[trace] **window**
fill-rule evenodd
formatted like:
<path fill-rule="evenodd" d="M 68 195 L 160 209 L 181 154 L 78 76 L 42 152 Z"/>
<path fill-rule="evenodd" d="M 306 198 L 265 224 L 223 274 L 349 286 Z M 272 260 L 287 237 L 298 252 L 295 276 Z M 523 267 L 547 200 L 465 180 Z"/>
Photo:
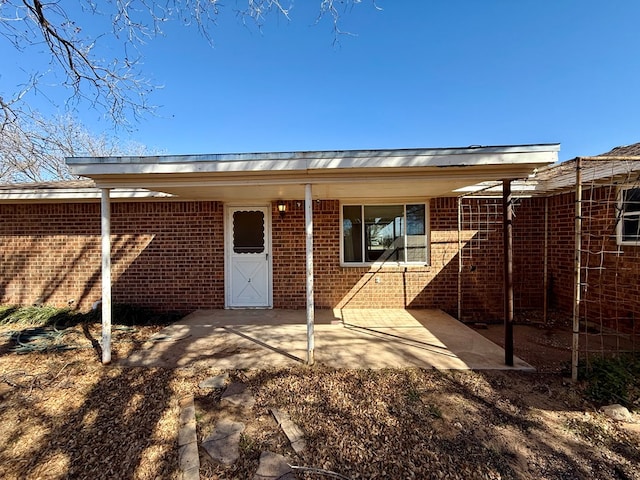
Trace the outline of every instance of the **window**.
<path fill-rule="evenodd" d="M 618 244 L 625 244 L 636 245 L 640 244 L 640 188 L 629 188 L 621 190 L 620 199 L 618 223 Z"/>
<path fill-rule="evenodd" d="M 426 204 L 408 204 L 404 205 L 342 205 L 342 261 L 346 264 L 398 263 L 415 263 L 426 264 L 428 260 L 427 213 Z"/>
<path fill-rule="evenodd" d="M 233 252 L 239 254 L 258 254 L 264 252 L 264 213 L 261 211 L 235 211 L 233 214 Z"/>

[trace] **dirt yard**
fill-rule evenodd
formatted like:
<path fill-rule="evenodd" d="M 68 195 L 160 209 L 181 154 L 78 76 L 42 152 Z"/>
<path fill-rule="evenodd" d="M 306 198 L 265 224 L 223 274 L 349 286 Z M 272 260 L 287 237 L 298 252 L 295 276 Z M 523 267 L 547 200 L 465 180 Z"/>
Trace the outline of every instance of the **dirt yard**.
<path fill-rule="evenodd" d="M 241 439 L 239 460 L 229 468 L 214 464 L 201 450 L 201 479 L 252 479 L 263 449 L 286 455 L 293 465 L 332 471 L 351 479 L 449 478 L 526 479 L 640 479 L 640 424 L 619 424 L 599 413 L 596 407 L 583 399 L 580 388 L 564 381 L 560 372 L 570 357 L 568 330 L 516 326 L 516 354 L 544 372 L 533 374 L 494 372 L 443 372 L 428 370 L 330 370 L 323 367 L 229 372 L 232 379 L 248 383 L 257 402 L 245 419 L 246 429 Z M 77 349 L 19 355 L 10 351 L 16 344 L 15 327 L 0 327 L 0 478 L 106 478 L 165 479 L 179 478 L 177 450 L 178 400 L 187 394 L 195 395 L 199 437 L 208 432 L 216 418 L 221 391 L 200 391 L 198 382 L 220 371 L 183 369 L 169 370 L 101 366 L 96 348 L 100 325 L 70 326 L 61 343 Z M 297 456 L 267 410 L 272 406 L 287 411 L 307 437 L 307 449 Z M 134 327 L 114 331 L 114 360 L 125 357 L 160 327 Z M 502 328 L 492 326 L 479 332 L 500 342 Z M 32 332 L 24 328 L 19 343 L 28 344 Z M 298 478 L 331 478 L 307 472 Z"/>

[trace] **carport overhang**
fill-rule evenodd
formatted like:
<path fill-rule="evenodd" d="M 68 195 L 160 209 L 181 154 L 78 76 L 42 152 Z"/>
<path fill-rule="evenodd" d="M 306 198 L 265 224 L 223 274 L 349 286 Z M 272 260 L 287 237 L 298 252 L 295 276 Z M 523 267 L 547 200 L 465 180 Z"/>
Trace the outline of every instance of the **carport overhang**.
<path fill-rule="evenodd" d="M 215 200 L 225 202 L 268 201 L 305 198 L 307 322 L 307 363 L 314 363 L 313 234 L 312 199 L 331 199 L 343 202 L 356 201 L 407 201 L 413 199 L 458 196 L 463 189 L 483 182 L 502 181 L 503 188 L 505 252 L 505 321 L 506 363 L 513 365 L 511 326 L 513 315 L 511 268 L 511 207 L 510 184 L 512 180 L 529 178 L 540 168 L 557 162 L 559 144 L 528 145 L 429 149 L 362 150 L 166 156 L 123 157 L 68 157 L 67 162 L 74 174 L 91 178 L 102 191 L 101 201 L 102 235 L 103 363 L 110 363 L 111 310 L 110 207 L 110 189 L 144 189 L 168 194 L 179 200 Z"/>
<path fill-rule="evenodd" d="M 539 168 L 556 162 L 559 144 L 539 145 L 437 149 L 367 150 L 167 156 L 126 157 L 78 157 L 66 159 L 73 173 L 93 179 L 99 188 L 140 188 L 167 193 L 185 200 L 213 199 L 226 202 L 242 201 L 248 198 L 253 200 L 298 199 L 303 198 L 306 184 L 313 184 L 312 199 L 335 199 L 344 201 L 374 198 L 381 200 L 451 196 L 459 189 L 485 181 L 527 178 Z"/>

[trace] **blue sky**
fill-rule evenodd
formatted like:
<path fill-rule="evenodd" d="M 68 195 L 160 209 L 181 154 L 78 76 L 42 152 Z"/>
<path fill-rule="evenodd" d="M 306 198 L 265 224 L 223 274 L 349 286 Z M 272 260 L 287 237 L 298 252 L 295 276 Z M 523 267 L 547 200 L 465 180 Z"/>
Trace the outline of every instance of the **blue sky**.
<path fill-rule="evenodd" d="M 291 12 L 291 21 L 270 17 L 261 32 L 244 26 L 227 8 L 212 33 L 214 49 L 193 30 L 172 22 L 165 27 L 165 36 L 152 41 L 142 48 L 144 74 L 163 87 L 152 95 L 151 102 L 160 106 L 156 115 L 137 123 L 128 138 L 169 154 L 424 147 L 545 143 L 561 142 L 560 159 L 603 153 L 615 146 L 640 142 L 640 28 L 640 3 L 636 0 L 599 1 L 583 0 L 428 0 L 404 1 L 378 0 L 379 11 L 366 0 L 342 15 L 342 28 L 355 34 L 341 36 L 336 47 L 330 22 L 315 23 L 319 0 L 298 0 Z M 76 116 L 97 133 L 108 126 L 93 109 L 81 105 Z M 0 91 L 15 89 L 20 72 L 7 68 L 0 69 Z M 4 46 L 0 52 L 13 65 L 27 69 L 24 57 L 18 57 Z M 41 94 L 29 100 L 36 109 L 50 110 Z M 105 19 L 97 19 L 89 28 L 102 29 Z"/>

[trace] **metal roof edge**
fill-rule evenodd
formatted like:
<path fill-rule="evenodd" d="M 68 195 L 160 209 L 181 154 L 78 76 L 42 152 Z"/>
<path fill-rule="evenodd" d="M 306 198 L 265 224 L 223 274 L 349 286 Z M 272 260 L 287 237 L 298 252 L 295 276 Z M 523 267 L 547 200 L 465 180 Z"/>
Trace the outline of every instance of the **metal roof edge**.
<path fill-rule="evenodd" d="M 347 158 L 377 158 L 403 156 L 423 156 L 466 155 L 473 153 L 513 153 L 556 152 L 560 150 L 560 143 L 551 143 L 547 144 L 534 144 L 512 145 L 455 147 L 441 148 L 374 149 L 362 150 L 295 151 L 289 152 L 224 153 L 220 154 L 167 155 L 137 156 L 89 157 L 65 157 L 66 164 L 74 165 L 116 163 L 120 164 L 173 163 L 220 162 L 286 160 L 305 160 Z"/>

